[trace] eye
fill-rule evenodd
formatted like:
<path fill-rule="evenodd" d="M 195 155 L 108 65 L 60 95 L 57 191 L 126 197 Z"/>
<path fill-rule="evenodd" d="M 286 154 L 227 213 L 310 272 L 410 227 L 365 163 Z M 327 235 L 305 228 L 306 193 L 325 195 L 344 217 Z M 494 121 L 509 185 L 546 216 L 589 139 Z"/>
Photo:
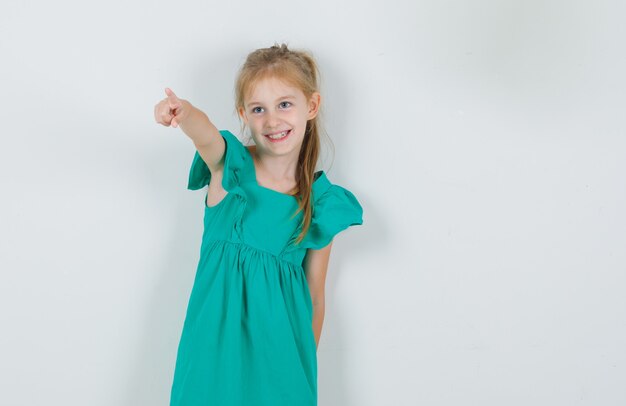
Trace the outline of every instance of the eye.
<path fill-rule="evenodd" d="M 291 103 L 287 101 L 284 101 L 280 103 L 281 106 L 285 104 L 290 105 L 291 105 Z"/>
<path fill-rule="evenodd" d="M 254 113 L 260 112 L 256 110 L 258 109 L 261 109 L 261 107 L 254 107 L 252 110 L 253 114 Z"/>

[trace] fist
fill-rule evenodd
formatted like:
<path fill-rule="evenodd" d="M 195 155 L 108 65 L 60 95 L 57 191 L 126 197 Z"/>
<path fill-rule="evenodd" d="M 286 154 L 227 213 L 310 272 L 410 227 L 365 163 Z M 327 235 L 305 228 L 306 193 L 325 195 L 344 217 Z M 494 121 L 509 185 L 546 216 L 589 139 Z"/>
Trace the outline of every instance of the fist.
<path fill-rule="evenodd" d="M 178 98 L 171 89 L 165 87 L 166 98 L 159 102 L 154 109 L 155 118 L 156 122 L 165 126 L 169 126 L 178 127 L 185 119 L 188 115 L 189 111 L 189 104 L 184 100 Z"/>

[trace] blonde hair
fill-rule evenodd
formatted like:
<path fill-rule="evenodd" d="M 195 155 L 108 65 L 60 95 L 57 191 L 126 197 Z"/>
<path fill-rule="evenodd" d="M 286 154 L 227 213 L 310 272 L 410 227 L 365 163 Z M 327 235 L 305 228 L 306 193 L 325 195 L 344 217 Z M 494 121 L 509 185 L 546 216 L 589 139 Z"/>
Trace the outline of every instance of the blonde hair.
<path fill-rule="evenodd" d="M 277 78 L 292 86 L 301 90 L 308 101 L 314 92 L 319 92 L 319 69 L 311 54 L 303 50 L 290 50 L 285 43 L 280 45 L 276 43 L 271 47 L 258 49 L 250 53 L 247 57 L 237 76 L 235 87 L 235 110 L 244 109 L 244 101 L 256 84 L 263 79 L 270 78 Z M 307 122 L 305 133 L 298 160 L 295 178 L 296 186 L 293 194 L 296 198 L 299 206 L 292 217 L 303 210 L 302 230 L 296 240 L 296 244 L 300 243 L 309 229 L 312 217 L 312 186 L 314 181 L 313 177 L 320 152 L 320 122 L 318 113 L 315 117 Z M 245 132 L 246 125 L 238 114 L 242 127 L 242 133 Z"/>

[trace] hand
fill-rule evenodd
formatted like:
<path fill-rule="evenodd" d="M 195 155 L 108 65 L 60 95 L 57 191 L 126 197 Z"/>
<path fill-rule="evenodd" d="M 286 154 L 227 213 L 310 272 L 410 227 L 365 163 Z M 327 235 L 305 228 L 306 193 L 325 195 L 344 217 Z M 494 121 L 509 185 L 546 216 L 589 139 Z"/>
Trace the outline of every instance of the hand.
<path fill-rule="evenodd" d="M 169 126 L 178 127 L 185 119 L 188 116 L 191 105 L 184 100 L 178 98 L 171 89 L 165 87 L 165 90 L 167 97 L 161 101 L 155 106 L 154 113 L 156 122 L 165 126 Z"/>

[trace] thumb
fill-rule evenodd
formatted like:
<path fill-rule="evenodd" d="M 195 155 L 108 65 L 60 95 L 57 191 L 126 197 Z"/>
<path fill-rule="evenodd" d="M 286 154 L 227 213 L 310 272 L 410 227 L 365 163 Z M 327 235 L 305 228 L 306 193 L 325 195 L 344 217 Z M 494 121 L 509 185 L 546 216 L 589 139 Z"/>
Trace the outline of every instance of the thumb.
<path fill-rule="evenodd" d="M 180 100 L 174 93 L 170 88 L 165 88 L 165 92 L 166 92 L 170 108 L 173 109 L 183 106 Z"/>
<path fill-rule="evenodd" d="M 173 126 L 171 127 L 177 128 L 179 126 L 179 122 L 180 114 L 175 114 L 170 123 Z"/>

